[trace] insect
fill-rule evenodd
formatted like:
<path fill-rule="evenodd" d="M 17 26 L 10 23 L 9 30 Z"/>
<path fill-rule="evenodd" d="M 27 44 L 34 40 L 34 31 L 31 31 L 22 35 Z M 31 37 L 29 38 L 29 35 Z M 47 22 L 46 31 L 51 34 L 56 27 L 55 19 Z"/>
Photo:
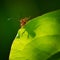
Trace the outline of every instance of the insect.
<path fill-rule="evenodd" d="M 29 21 L 30 17 L 26 17 L 20 20 L 20 26 L 22 27 Z"/>

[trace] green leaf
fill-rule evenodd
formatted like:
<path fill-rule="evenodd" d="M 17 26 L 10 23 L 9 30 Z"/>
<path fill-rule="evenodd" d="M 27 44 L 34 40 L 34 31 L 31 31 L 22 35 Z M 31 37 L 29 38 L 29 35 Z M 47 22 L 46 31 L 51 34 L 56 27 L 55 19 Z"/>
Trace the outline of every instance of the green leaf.
<path fill-rule="evenodd" d="M 59 52 L 60 52 L 60 10 L 59 10 L 45 14 L 41 16 L 39 16 L 31 20 L 23 27 L 19 30 L 17 34 L 19 34 L 19 36 L 20 36 L 18 40 L 17 36 L 13 42 L 10 53 L 9 60 L 45 60 L 49 59 L 47 60 L 51 59 L 51 55 L 52 57 L 53 55 L 56 56 L 55 54 Z M 57 57 L 55 58 L 58 60 L 59 57 L 60 60 L 59 56 L 57 59 Z M 53 59 L 54 59 L 54 57 L 52 58 Z"/>

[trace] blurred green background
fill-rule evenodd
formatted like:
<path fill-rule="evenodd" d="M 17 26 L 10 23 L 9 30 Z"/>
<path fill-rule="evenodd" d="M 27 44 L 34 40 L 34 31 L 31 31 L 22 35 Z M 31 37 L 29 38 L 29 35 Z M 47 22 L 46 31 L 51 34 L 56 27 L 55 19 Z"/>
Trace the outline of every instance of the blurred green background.
<path fill-rule="evenodd" d="M 10 50 L 12 42 L 14 39 L 16 35 L 19 28 L 20 28 L 20 24 L 18 20 L 24 17 L 29 17 L 30 15 L 32 19 L 33 18 L 41 15 L 45 13 L 59 9 L 60 9 L 60 1 L 58 0 L 0 0 L 0 60 L 8 60 Z"/>

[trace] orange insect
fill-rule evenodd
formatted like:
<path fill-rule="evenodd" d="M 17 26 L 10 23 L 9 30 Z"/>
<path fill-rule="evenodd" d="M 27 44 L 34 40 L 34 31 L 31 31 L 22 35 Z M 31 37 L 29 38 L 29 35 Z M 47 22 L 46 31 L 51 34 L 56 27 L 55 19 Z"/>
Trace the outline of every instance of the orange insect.
<path fill-rule="evenodd" d="M 28 18 L 26 17 L 20 20 L 20 22 L 21 27 L 22 27 L 27 23 L 30 18 L 31 17 Z"/>

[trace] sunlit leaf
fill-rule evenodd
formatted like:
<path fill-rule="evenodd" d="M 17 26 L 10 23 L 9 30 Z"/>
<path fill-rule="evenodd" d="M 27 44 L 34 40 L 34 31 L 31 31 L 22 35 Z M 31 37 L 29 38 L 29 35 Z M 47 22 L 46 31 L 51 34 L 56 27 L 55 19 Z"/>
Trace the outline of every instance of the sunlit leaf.
<path fill-rule="evenodd" d="M 12 45 L 10 53 L 9 60 L 45 60 L 49 59 L 47 60 L 51 59 L 52 55 L 53 57 L 53 55 L 57 57 L 55 54 L 59 52 L 60 52 L 60 10 L 59 10 L 45 14 L 41 16 L 39 16 L 31 20 L 23 27 L 19 30 L 18 29 L 18 33 L 16 34 L 18 34 L 14 40 Z M 59 56 L 58 58 L 55 58 L 58 60 Z M 55 57 L 52 58 L 53 60 L 54 58 Z M 17 38 L 18 37 L 20 38 Z"/>

